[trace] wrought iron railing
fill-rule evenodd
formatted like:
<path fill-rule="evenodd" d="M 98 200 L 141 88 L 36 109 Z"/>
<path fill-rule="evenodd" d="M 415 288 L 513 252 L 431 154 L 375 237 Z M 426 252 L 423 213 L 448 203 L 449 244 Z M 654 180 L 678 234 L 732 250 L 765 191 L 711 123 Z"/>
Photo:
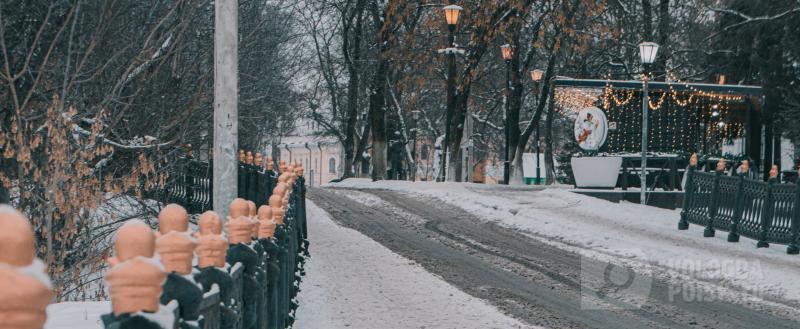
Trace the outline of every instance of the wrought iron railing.
<path fill-rule="evenodd" d="M 257 254 L 257 260 L 251 262 L 239 257 L 232 246 L 228 251 L 226 259 L 229 265 L 225 268 L 207 267 L 194 272 L 194 280 L 204 287 L 204 295 L 197 305 L 193 305 L 200 315 L 199 319 L 183 319 L 179 306 L 175 300 L 168 303 L 175 314 L 173 328 L 230 329 L 260 328 L 275 329 L 291 327 L 294 321 L 300 282 L 305 273 L 303 267 L 308 254 L 308 240 L 306 224 L 305 193 L 305 182 L 301 175 L 291 187 L 291 191 L 283 223 L 276 228 L 274 238 L 253 240 L 249 247 L 243 248 Z M 194 211 L 202 211 L 210 208 L 210 170 L 201 163 L 188 162 L 182 167 L 186 174 L 175 179 L 164 191 L 169 201 L 179 203 Z M 266 196 L 262 196 L 260 190 L 275 185 L 276 176 L 252 166 L 240 168 L 241 179 L 249 179 L 240 195 L 246 198 L 262 197 L 259 203 L 266 204 Z M 129 328 L 124 325 L 120 326 L 120 317 L 105 315 L 103 320 L 107 328 Z M 136 329 L 142 329 L 141 324 L 135 324 Z M 247 262 L 256 268 L 247 268 Z"/>
<path fill-rule="evenodd" d="M 800 185 L 788 183 L 778 183 L 775 177 L 771 178 L 766 182 L 751 179 L 744 174 L 729 176 L 720 172 L 708 173 L 695 171 L 695 167 L 690 166 L 687 175 L 684 203 L 678 228 L 682 230 L 688 229 L 690 223 L 705 226 L 704 237 L 713 237 L 716 230 L 728 231 L 728 242 L 738 242 L 741 235 L 757 240 L 757 248 L 768 247 L 772 243 L 788 245 L 787 254 L 800 254 Z"/>

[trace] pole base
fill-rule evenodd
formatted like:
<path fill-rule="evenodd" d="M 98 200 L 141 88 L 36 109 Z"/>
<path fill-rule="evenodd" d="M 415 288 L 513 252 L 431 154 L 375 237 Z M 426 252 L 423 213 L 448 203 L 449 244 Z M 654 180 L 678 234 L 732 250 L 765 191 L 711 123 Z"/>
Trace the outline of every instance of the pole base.
<path fill-rule="evenodd" d="M 706 237 L 714 237 L 715 235 L 715 230 L 712 228 L 706 228 L 704 231 L 703 236 Z"/>
<path fill-rule="evenodd" d="M 740 235 L 738 234 L 733 233 L 729 233 L 728 238 L 727 236 L 727 241 L 732 243 L 735 242 L 739 242 L 740 238 Z"/>
<path fill-rule="evenodd" d="M 769 243 L 765 241 L 758 241 L 757 246 L 757 248 L 769 248 Z"/>
<path fill-rule="evenodd" d="M 681 220 L 683 221 L 679 221 L 678 226 L 678 230 L 688 230 L 689 228 L 689 223 L 685 221 Z"/>

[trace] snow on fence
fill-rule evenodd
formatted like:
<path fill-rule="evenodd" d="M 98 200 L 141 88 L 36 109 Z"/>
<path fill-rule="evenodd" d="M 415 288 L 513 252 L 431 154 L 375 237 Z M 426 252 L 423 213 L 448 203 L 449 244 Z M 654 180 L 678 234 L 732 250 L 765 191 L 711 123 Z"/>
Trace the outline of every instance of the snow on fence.
<path fill-rule="evenodd" d="M 741 172 L 733 176 L 722 174 L 725 163 L 722 158 L 715 173 L 696 172 L 697 162 L 694 154 L 687 173 L 684 202 L 679 223 L 679 230 L 687 230 L 690 223 L 705 226 L 704 237 L 713 237 L 717 229 L 729 232 L 727 239 L 731 242 L 738 242 L 741 235 L 757 240 L 757 248 L 769 247 L 769 243 L 787 244 L 787 254 L 800 254 L 800 184 L 777 184 L 777 165 L 770 172 L 770 179 L 766 182 L 749 178 L 749 165 L 744 163 Z"/>
<path fill-rule="evenodd" d="M 269 175 L 252 167 L 239 177 L 259 179 L 258 175 L 266 175 L 275 187 L 267 205 L 256 208 L 256 202 L 266 204 L 266 195 L 260 200 L 235 199 L 231 204 L 227 224 L 227 241 L 222 237 L 221 220 L 210 210 L 199 217 L 199 232 L 194 234 L 197 248 L 192 244 L 188 257 L 182 256 L 179 249 L 187 243 L 180 242 L 188 237 L 188 212 L 177 204 L 166 206 L 159 215 L 159 232 L 153 244 L 167 273 L 165 282 L 161 286 L 158 309 L 137 307 L 126 309 L 132 286 L 148 291 L 148 286 L 136 281 L 139 277 L 158 274 L 147 272 L 145 259 L 152 259 L 152 253 L 133 255 L 124 248 L 141 249 L 143 238 L 130 238 L 132 228 L 124 224 L 117 235 L 116 257 L 107 275 L 111 296 L 113 313 L 101 317 L 106 328 L 167 329 L 175 328 L 232 329 L 269 328 L 286 328 L 292 326 L 297 305 L 295 300 L 304 271 L 303 266 L 308 255 L 308 243 L 305 226 L 305 186 L 301 167 L 288 167 L 282 162 L 280 176 Z M 195 251 L 198 260 L 195 268 L 181 272 L 182 262 L 191 261 Z M 252 160 L 243 163 L 255 168 Z M 125 247 L 135 241 L 135 247 Z M 138 266 L 130 265 L 138 260 Z"/>

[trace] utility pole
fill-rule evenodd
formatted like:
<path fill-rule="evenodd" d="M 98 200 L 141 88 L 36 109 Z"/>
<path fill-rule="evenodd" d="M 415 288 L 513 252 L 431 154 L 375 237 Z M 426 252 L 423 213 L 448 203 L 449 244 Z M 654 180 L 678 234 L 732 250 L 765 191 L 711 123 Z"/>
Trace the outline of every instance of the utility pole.
<path fill-rule="evenodd" d="M 238 0 L 215 0 L 214 61 L 214 118 L 213 175 L 213 208 L 224 222 L 227 218 L 229 203 L 238 196 L 237 177 L 238 163 L 236 157 L 236 151 L 238 147 L 238 6 Z"/>

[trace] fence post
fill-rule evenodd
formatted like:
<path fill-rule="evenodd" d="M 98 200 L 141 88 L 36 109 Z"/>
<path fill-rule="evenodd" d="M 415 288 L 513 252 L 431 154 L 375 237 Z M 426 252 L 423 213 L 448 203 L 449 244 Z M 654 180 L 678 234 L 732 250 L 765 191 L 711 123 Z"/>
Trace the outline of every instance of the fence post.
<path fill-rule="evenodd" d="M 258 169 L 254 164 L 254 156 L 252 152 L 248 151 L 246 159 L 246 180 L 245 184 L 246 190 L 244 198 L 251 201 L 256 199 L 256 188 L 257 190 L 256 182 Z"/>
<path fill-rule="evenodd" d="M 745 160 L 742 165 L 742 171 L 739 173 L 738 178 L 737 189 L 735 198 L 736 198 L 735 206 L 730 230 L 727 239 L 728 242 L 739 242 L 740 236 L 739 231 L 739 227 L 741 219 L 743 213 L 744 203 L 744 181 L 748 171 L 749 171 L 749 165 L 746 166 L 747 160 Z"/>
<path fill-rule="evenodd" d="M 684 189 L 684 195 L 683 206 L 681 212 L 680 220 L 678 224 L 678 230 L 688 230 L 689 226 L 689 223 L 687 219 L 687 211 L 688 207 L 692 204 L 692 199 L 694 192 L 693 183 L 694 174 L 697 166 L 698 160 L 697 154 L 693 153 L 690 158 L 689 163 L 688 169 L 685 174 L 686 176 L 686 185 Z"/>
<path fill-rule="evenodd" d="M 274 294 L 276 317 L 275 321 L 277 328 L 285 328 L 286 318 L 284 317 L 286 308 L 284 303 L 286 294 L 287 283 L 286 278 L 286 272 L 287 268 L 286 263 L 287 258 L 285 246 L 285 234 L 283 226 L 283 221 L 285 212 L 281 205 L 281 195 L 286 191 L 286 184 L 280 181 L 275 188 L 272 195 L 269 200 L 269 204 L 272 210 L 273 220 L 276 225 L 273 238 L 276 245 L 276 252 L 278 267 L 279 267 L 276 286 L 276 290 Z"/>
<path fill-rule="evenodd" d="M 769 246 L 767 234 L 772 223 L 772 218 L 774 214 L 774 202 L 772 192 L 773 186 L 777 181 L 778 170 L 777 165 L 773 165 L 769 173 L 769 179 L 766 188 L 766 195 L 764 205 L 762 212 L 761 230 L 759 236 L 759 240 L 757 244 L 757 248 L 768 248 Z"/>
<path fill-rule="evenodd" d="M 301 230 L 302 236 L 302 244 L 301 249 L 304 256 L 309 256 L 309 252 L 308 250 L 309 244 L 307 226 L 306 210 L 305 201 L 306 189 L 304 173 L 304 169 L 302 165 L 300 165 L 297 172 L 298 176 L 299 188 L 299 193 L 297 197 L 298 221 Z M 304 272 L 301 273 L 304 275 Z"/>
<path fill-rule="evenodd" d="M 791 227 L 791 241 L 787 248 L 787 254 L 791 254 L 793 255 L 800 254 L 800 247 L 798 245 L 800 238 L 800 174 L 799 172 L 798 179 L 795 183 L 796 186 L 795 197 L 794 213 L 792 218 Z"/>
<path fill-rule="evenodd" d="M 273 208 L 267 204 L 259 208 L 258 213 L 258 217 L 260 222 L 259 231 L 259 242 L 266 253 L 266 271 L 267 277 L 265 293 L 266 303 L 265 311 L 267 315 L 267 329 L 278 329 L 280 324 L 279 319 L 280 314 L 278 306 L 277 284 L 280 273 L 280 268 L 278 262 L 278 255 L 279 247 L 275 243 L 274 236 L 276 225 L 274 219 Z"/>
<path fill-rule="evenodd" d="M 117 232 L 115 243 L 115 256 L 109 259 L 110 270 L 106 274 L 112 306 L 112 313 L 100 316 L 106 328 L 135 329 L 165 329 L 150 316 L 146 316 L 143 312 L 156 313 L 160 310 L 159 301 L 162 291 L 162 283 L 166 280 L 167 273 L 159 266 L 154 263 L 153 258 L 155 251 L 155 236 L 150 227 L 143 222 L 136 220 L 126 221 Z M 173 319 L 175 327 L 178 319 Z"/>
<path fill-rule="evenodd" d="M 233 328 L 237 322 L 237 316 L 231 301 L 233 297 L 233 278 L 225 269 L 225 259 L 228 246 L 227 239 L 222 236 L 222 222 L 214 211 L 207 211 L 201 215 L 198 221 L 199 231 L 196 236 L 197 240 L 196 252 L 198 259 L 197 268 L 201 271 L 194 277 L 203 287 L 204 293 L 208 293 L 215 284 L 219 287 L 221 304 L 219 316 L 210 320 L 204 313 L 206 328 Z"/>
<path fill-rule="evenodd" d="M 195 242 L 188 234 L 188 213 L 181 205 L 171 204 L 163 208 L 158 217 L 159 227 L 155 244 L 161 262 L 168 273 L 166 282 L 162 286 L 163 291 L 160 297 L 160 303 L 165 306 L 175 299 L 178 303 L 178 312 L 181 322 L 199 320 L 199 308 L 203 299 L 203 292 L 193 279 L 189 279 L 192 272 L 192 263 L 194 255 Z"/>
<path fill-rule="evenodd" d="M 237 182 L 237 197 L 241 198 L 245 197 L 244 196 L 246 185 L 246 166 L 245 162 L 246 158 L 245 151 L 240 149 L 239 151 L 238 158 Z"/>
<path fill-rule="evenodd" d="M 229 216 L 226 225 L 228 236 L 229 249 L 227 253 L 226 260 L 229 264 L 242 263 L 244 269 L 242 298 L 243 308 L 243 328 L 247 329 L 256 327 L 257 321 L 257 312 L 258 294 L 261 288 L 257 278 L 258 255 L 254 249 L 250 247 L 252 240 L 252 236 L 254 229 L 254 224 L 249 217 L 250 211 L 250 207 L 247 201 L 238 197 L 230 203 Z"/>
<path fill-rule="evenodd" d="M 703 234 L 704 237 L 715 237 L 715 231 L 713 221 L 716 215 L 718 206 L 718 196 L 720 187 L 720 177 L 724 171 L 726 167 L 726 163 L 724 158 L 721 158 L 717 164 L 713 184 L 712 191 L 710 197 L 709 209 L 708 211 L 707 226 Z"/>
<path fill-rule="evenodd" d="M 35 239 L 34 232 L 27 218 L 9 206 L 0 206 L 0 250 L 4 250 L 0 255 L 0 306 L 0 325 L 5 328 L 42 328 L 46 320 L 46 308 L 52 299 L 53 293 L 50 287 L 35 276 L 46 277 L 44 270 L 33 270 L 30 265 L 35 262 L 42 264 L 35 256 Z"/>
<path fill-rule="evenodd" d="M 257 207 L 261 207 L 261 206 L 266 204 L 267 200 L 267 175 L 264 169 L 264 161 L 263 157 L 261 153 L 256 153 L 254 162 L 255 174 L 256 176 L 254 180 L 256 193 L 255 191 L 254 201 Z"/>

